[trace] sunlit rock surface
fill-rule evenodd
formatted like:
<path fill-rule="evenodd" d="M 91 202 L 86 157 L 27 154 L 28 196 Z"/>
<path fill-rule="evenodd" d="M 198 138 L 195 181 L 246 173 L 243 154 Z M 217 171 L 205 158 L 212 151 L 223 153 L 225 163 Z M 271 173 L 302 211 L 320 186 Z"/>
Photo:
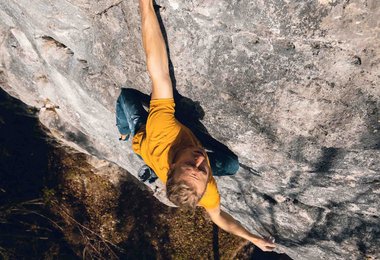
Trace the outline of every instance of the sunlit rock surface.
<path fill-rule="evenodd" d="M 158 2 L 169 45 L 177 89 L 184 96 L 198 103 L 204 111 L 203 123 L 212 136 L 225 144 L 238 155 L 242 166 L 236 176 L 217 178 L 222 198 L 222 206 L 253 232 L 276 237 L 279 252 L 284 252 L 294 259 L 360 259 L 378 256 L 380 240 L 379 202 L 380 142 L 380 2 L 376 0 L 262 1 L 162 1 Z M 116 163 L 135 175 L 142 163 L 133 153 L 128 142 L 119 143 L 114 116 L 115 101 L 122 86 L 129 86 L 149 94 L 150 82 L 146 70 L 141 38 L 138 1 L 40 0 L 2 0 L 0 5 L 0 84 L 4 90 L 28 104 L 40 108 L 40 119 L 56 137 L 79 150 Z M 157 182 L 151 185 L 156 196 L 166 203 L 161 184 Z"/>

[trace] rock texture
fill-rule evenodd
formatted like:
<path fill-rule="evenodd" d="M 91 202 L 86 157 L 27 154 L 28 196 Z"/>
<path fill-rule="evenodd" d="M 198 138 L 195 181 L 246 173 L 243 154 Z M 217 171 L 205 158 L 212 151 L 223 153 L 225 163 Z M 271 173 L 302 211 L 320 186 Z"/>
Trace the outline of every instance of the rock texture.
<path fill-rule="evenodd" d="M 214 138 L 226 144 L 239 156 L 241 168 L 236 176 L 216 178 L 221 191 L 223 207 L 253 232 L 276 237 L 279 252 L 284 252 L 294 259 L 373 259 L 379 256 L 380 234 L 379 208 L 380 134 L 380 19 L 380 2 L 376 0 L 339 0 L 299 1 L 276 0 L 260 1 L 159 0 L 160 14 L 165 27 L 178 91 L 184 96 L 196 101 L 205 112 L 202 122 Z M 114 105 L 121 86 L 129 86 L 149 94 L 150 84 L 146 70 L 140 35 L 140 21 L 137 1 L 124 0 L 2 0 L 0 5 L 0 85 L 4 90 L 28 104 L 40 108 L 40 119 L 56 137 L 81 151 L 116 163 L 135 175 L 141 163 L 131 150 L 129 143 L 119 143 L 114 117 Z M 156 196 L 166 203 L 160 182 L 150 185 Z"/>

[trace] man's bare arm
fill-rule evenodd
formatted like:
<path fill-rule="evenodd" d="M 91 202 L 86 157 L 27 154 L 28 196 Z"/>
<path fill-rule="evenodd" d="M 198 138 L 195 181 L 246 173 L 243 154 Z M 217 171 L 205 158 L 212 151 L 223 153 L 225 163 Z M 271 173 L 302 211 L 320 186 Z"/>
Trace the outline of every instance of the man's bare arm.
<path fill-rule="evenodd" d="M 147 69 L 152 81 L 152 99 L 171 98 L 173 97 L 173 93 L 172 84 L 169 73 L 168 57 L 165 43 L 153 5 L 153 0 L 140 0 L 140 10 L 142 27 L 142 36 L 143 44 L 146 56 Z"/>
<path fill-rule="evenodd" d="M 230 233 L 238 236 L 248 240 L 264 251 L 271 251 L 275 248 L 275 244 L 270 241 L 264 239 L 260 237 L 254 235 L 248 231 L 237 221 L 231 216 L 227 213 L 221 210 L 219 206 L 216 208 L 211 210 L 207 210 L 207 211 L 211 218 L 214 223 L 224 230 Z"/>

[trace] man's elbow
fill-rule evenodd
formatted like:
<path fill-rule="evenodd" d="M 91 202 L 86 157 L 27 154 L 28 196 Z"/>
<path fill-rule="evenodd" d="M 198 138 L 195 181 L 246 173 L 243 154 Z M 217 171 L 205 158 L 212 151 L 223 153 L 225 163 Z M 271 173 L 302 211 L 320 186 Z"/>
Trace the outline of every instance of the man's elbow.
<path fill-rule="evenodd" d="M 168 83 L 169 81 L 171 82 L 170 76 L 168 72 L 167 73 L 162 71 L 156 71 L 152 72 L 148 71 L 148 73 L 152 82 L 161 82 Z"/>
<path fill-rule="evenodd" d="M 214 223 L 222 229 L 230 233 L 234 230 L 236 226 L 236 222 L 227 215 L 224 211 L 220 210 L 221 211 L 215 212 L 211 217 L 211 213 L 210 216 L 211 218 Z"/>
<path fill-rule="evenodd" d="M 157 65 L 157 63 L 151 62 L 148 59 L 147 64 L 147 70 L 149 75 L 152 80 L 155 79 L 162 79 L 169 78 L 170 76 L 169 72 L 169 68 L 168 66 L 163 64 Z"/>
<path fill-rule="evenodd" d="M 216 224 L 216 225 L 224 230 L 226 230 L 227 226 L 224 220 L 220 214 L 220 211 L 218 210 L 219 211 L 209 212 L 209 215 L 213 223 Z"/>
<path fill-rule="evenodd" d="M 223 221 L 213 221 L 218 227 L 227 232 L 230 233 L 232 232 L 232 228 L 231 225 L 230 225 L 227 223 Z"/>

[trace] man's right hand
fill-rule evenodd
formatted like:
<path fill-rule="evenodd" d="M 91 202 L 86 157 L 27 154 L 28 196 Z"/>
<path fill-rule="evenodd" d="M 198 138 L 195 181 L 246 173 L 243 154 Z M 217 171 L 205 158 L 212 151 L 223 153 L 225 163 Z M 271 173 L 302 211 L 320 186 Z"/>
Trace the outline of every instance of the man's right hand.
<path fill-rule="evenodd" d="M 221 228 L 226 231 L 235 235 L 239 236 L 248 240 L 264 251 L 273 251 L 276 247 L 274 243 L 266 239 L 261 238 L 251 233 L 247 230 L 237 221 L 230 215 L 220 209 L 219 205 L 216 209 L 206 209 L 212 221 Z"/>

